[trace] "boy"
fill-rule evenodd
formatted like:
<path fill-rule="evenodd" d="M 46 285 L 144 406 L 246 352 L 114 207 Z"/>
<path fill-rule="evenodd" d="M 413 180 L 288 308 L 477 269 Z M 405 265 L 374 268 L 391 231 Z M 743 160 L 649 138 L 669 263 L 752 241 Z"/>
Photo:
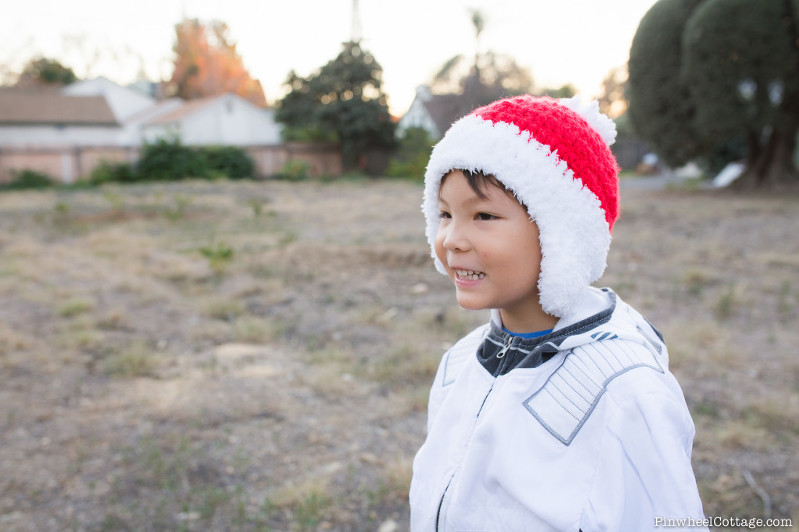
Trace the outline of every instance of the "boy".
<path fill-rule="evenodd" d="M 609 147 L 615 138 L 615 124 L 599 112 L 596 102 L 584 107 L 577 99 L 557 100 L 525 96 L 494 102 L 457 121 L 435 147 L 426 171 L 423 209 L 427 225 L 427 235 L 437 269 L 453 280 L 459 305 L 471 309 L 491 309 L 491 320 L 459 341 L 443 357 L 430 394 L 427 438 L 414 460 L 410 497 L 412 530 L 527 531 L 641 531 L 656 528 L 656 518 L 680 518 L 688 526 L 702 525 L 703 512 L 689 458 L 695 430 L 679 386 L 668 370 L 668 354 L 661 334 L 610 290 L 589 286 L 602 275 L 618 209 L 617 165 Z"/>

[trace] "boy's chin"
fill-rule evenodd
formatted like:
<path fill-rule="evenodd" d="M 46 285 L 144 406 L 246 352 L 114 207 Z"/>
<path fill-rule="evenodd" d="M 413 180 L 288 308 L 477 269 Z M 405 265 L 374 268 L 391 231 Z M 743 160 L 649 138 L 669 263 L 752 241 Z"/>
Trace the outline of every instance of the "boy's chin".
<path fill-rule="evenodd" d="M 456 294 L 456 299 L 459 306 L 465 309 L 470 310 L 484 310 L 488 308 L 485 303 L 480 301 L 475 298 L 468 295 Z"/>

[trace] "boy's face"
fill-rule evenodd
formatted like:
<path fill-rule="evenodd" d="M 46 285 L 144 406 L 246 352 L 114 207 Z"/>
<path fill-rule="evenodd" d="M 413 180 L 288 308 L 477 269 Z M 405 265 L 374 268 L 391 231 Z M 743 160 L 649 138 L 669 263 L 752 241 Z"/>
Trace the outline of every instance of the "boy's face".
<path fill-rule="evenodd" d="M 538 282 L 541 259 L 538 228 L 530 219 L 526 208 L 499 186 L 488 184 L 484 188 L 485 198 L 480 198 L 471 187 L 461 171 L 452 171 L 445 178 L 439 192 L 440 221 L 435 241 L 436 253 L 455 285 L 458 304 L 467 309 L 499 309 L 505 327 L 516 332 L 531 332 L 539 330 L 537 321 L 544 313 L 539 303 Z"/>

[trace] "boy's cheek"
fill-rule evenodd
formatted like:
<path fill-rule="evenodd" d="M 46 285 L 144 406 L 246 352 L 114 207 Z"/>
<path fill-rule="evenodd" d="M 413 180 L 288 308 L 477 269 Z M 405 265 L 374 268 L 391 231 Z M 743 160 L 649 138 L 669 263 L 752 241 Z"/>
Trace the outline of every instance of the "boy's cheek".
<path fill-rule="evenodd" d="M 437 258 L 440 260 L 445 267 L 447 266 L 446 257 L 446 250 L 444 249 L 443 240 L 444 240 L 443 236 L 439 234 L 436 238 L 434 245 Z"/>

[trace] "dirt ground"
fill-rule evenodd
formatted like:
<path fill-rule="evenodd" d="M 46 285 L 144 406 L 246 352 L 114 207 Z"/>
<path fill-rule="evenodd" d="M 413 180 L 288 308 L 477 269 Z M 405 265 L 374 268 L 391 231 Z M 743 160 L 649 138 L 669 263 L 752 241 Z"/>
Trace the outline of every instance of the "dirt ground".
<path fill-rule="evenodd" d="M 440 356 L 450 344 L 488 316 L 458 309 L 449 282 L 433 269 L 424 240 L 420 185 L 406 182 L 369 181 L 274 183 L 205 182 L 2 193 L 0 204 L 0 531 L 321 530 L 390 532 L 408 530 L 407 492 L 412 457 L 424 438 L 427 392 Z M 671 365 L 683 387 L 697 427 L 693 461 L 707 516 L 799 518 L 799 197 L 676 190 L 654 191 L 625 188 L 607 272 L 598 285 L 611 287 L 640 310 L 664 333 L 671 353 Z"/>

